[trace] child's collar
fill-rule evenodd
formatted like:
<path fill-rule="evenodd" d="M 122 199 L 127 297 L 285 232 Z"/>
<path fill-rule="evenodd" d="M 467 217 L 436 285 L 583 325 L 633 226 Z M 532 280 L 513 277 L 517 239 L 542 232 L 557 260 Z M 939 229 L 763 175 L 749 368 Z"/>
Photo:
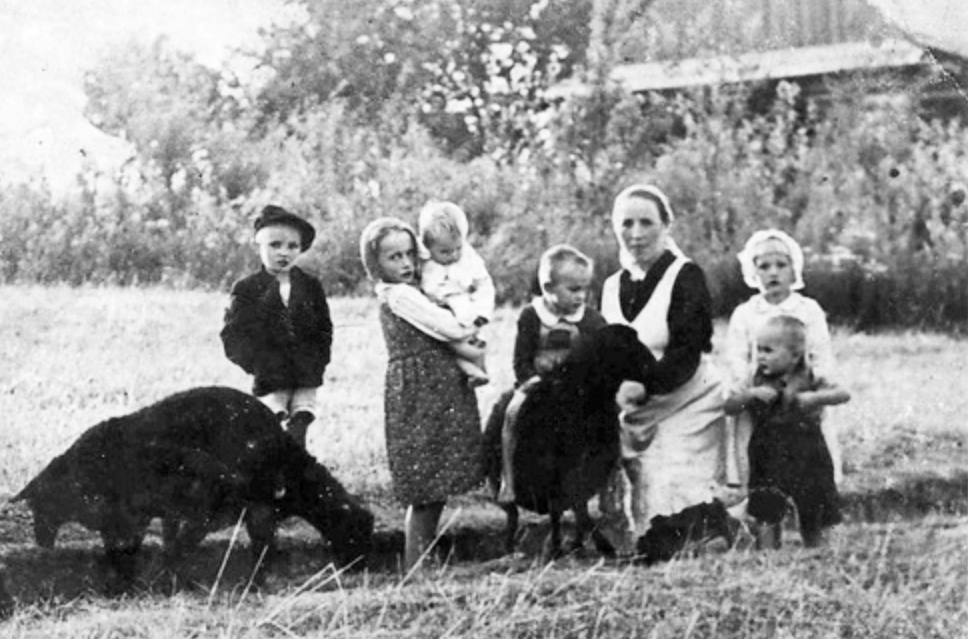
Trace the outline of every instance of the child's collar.
<path fill-rule="evenodd" d="M 556 312 L 549 307 L 546 300 L 541 296 L 535 296 L 531 303 L 542 323 L 548 326 L 553 326 L 562 320 L 571 323 L 577 323 L 583 318 L 585 310 L 585 305 L 581 306 L 573 313 L 565 315 Z"/>
<path fill-rule="evenodd" d="M 788 312 L 794 311 L 799 304 L 802 297 L 798 292 L 792 291 L 789 296 L 777 304 L 770 303 L 761 292 L 755 298 L 759 306 L 763 310 L 773 310 L 777 309 Z"/>

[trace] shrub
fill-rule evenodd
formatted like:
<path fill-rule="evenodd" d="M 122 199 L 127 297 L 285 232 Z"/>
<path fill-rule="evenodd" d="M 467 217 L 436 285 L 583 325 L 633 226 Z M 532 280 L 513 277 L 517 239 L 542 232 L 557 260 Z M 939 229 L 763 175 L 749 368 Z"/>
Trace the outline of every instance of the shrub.
<path fill-rule="evenodd" d="M 255 180 L 231 200 L 214 173 L 173 199 L 154 179 L 115 178 L 117 189 L 97 188 L 104 176 L 80 176 L 78 198 L 56 203 L 41 185 L 14 187 L 0 193 L 0 275 L 5 281 L 154 283 L 223 287 L 258 263 L 251 243 L 251 219 L 265 203 L 276 202 L 308 217 L 319 230 L 317 242 L 304 261 L 333 294 L 351 294 L 367 288 L 356 245 L 361 229 L 374 216 L 395 215 L 415 223 L 418 209 L 431 197 L 455 201 L 469 213 L 471 241 L 488 261 L 502 302 L 521 303 L 532 295 L 536 263 L 543 248 L 558 242 L 570 242 L 597 260 L 595 285 L 617 267 L 616 246 L 609 220 L 612 197 L 635 180 L 657 183 L 668 193 L 676 212 L 675 236 L 684 250 L 706 270 L 718 314 L 725 315 L 750 294 L 740 277 L 735 255 L 753 231 L 770 226 L 785 229 L 800 241 L 808 254 L 807 292 L 819 300 L 834 321 L 866 328 L 898 326 L 968 330 L 968 203 L 968 131 L 958 122 L 925 122 L 909 102 L 868 107 L 843 90 L 823 112 L 804 100 L 794 85 L 780 83 L 773 106 L 755 114 L 747 111 L 747 90 L 716 89 L 680 96 L 626 96 L 603 89 L 569 102 L 530 131 L 517 157 L 481 156 L 466 164 L 443 156 L 404 101 L 388 101 L 378 126 L 361 126 L 333 101 L 273 127 L 259 140 L 237 141 Z"/>

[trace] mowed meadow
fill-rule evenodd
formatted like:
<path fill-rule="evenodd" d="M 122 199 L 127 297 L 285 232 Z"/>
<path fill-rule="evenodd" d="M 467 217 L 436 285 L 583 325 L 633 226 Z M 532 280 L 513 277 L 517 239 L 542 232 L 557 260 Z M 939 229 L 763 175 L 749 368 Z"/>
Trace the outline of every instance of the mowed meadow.
<path fill-rule="evenodd" d="M 968 340 L 911 332 L 871 335 L 835 330 L 834 343 L 843 379 L 854 399 L 831 413 L 841 428 L 846 468 L 843 491 L 847 519 L 823 549 L 804 551 L 792 529 L 782 551 L 766 553 L 751 552 L 747 536 L 733 550 L 714 543 L 694 555 L 651 568 L 585 555 L 542 565 L 531 552 L 503 558 L 488 542 L 504 523 L 502 514 L 482 493 L 455 499 L 444 515 L 453 552 L 419 575 L 404 575 L 390 562 L 360 573 L 338 573 L 324 562 L 315 530 L 290 521 L 279 532 L 285 562 L 260 592 L 246 589 L 244 544 L 226 531 L 206 541 L 189 567 L 190 583 L 171 594 L 149 576 L 158 572 L 158 537 L 150 534 L 143 560 L 144 588 L 122 598 L 106 598 L 99 591 L 99 538 L 76 527 L 65 528 L 52 552 L 33 546 L 28 513 L 7 500 L 83 431 L 103 419 L 133 411 L 174 392 L 207 384 L 249 389 L 249 379 L 224 358 L 218 337 L 226 293 L 132 288 L 0 287 L 0 556 L 16 606 L 13 617 L 0 623 L 2 637 L 705 637 L 968 637 Z M 384 450 L 382 401 L 385 352 L 373 298 L 330 300 L 336 331 L 332 358 L 320 396 L 321 416 L 310 430 L 309 448 L 349 489 L 363 496 L 376 511 L 381 542 L 391 555 L 401 535 L 403 509 L 392 501 Z M 510 385 L 515 309 L 503 309 L 490 329 L 492 384 L 478 391 L 483 417 L 499 392 Z"/>

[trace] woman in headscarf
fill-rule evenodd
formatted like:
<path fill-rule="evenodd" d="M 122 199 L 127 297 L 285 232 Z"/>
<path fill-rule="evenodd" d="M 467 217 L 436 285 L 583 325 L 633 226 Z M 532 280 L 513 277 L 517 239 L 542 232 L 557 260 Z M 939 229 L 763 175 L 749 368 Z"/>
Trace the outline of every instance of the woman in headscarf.
<path fill-rule="evenodd" d="M 706 503 L 712 504 L 724 485 L 725 469 L 723 394 L 717 373 L 705 358 L 711 350 L 713 330 L 711 300 L 702 269 L 683 254 L 670 235 L 674 215 L 666 196 L 654 186 L 636 185 L 623 190 L 615 199 L 612 215 L 613 228 L 619 243 L 621 270 L 608 278 L 603 285 L 601 312 L 608 322 L 630 325 L 638 332 L 639 338 L 654 354 L 658 364 L 648 373 L 645 385 L 627 382 L 619 393 L 623 466 L 631 491 L 630 525 L 619 545 L 627 547 L 627 540 L 640 538 L 653 526 L 655 516 L 671 517 L 690 507 Z M 608 519 L 620 507 L 606 495 L 604 506 Z"/>

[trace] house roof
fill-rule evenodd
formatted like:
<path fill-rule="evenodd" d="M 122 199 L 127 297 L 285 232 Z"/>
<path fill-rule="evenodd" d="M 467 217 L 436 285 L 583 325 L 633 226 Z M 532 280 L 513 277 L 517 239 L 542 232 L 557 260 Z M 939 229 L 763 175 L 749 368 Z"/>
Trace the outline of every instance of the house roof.
<path fill-rule="evenodd" d="M 915 2 L 908 0 L 865 0 L 873 6 L 894 25 L 915 41 L 933 49 L 938 49 L 968 60 L 968 3 L 963 0 L 919 0 Z"/>
<path fill-rule="evenodd" d="M 614 68 L 609 79 L 627 91 L 635 92 L 686 88 L 707 85 L 810 76 L 866 69 L 892 68 L 920 65 L 931 59 L 927 50 L 907 40 L 884 39 L 876 42 L 863 41 L 754 52 L 733 55 L 621 65 Z M 585 94 L 590 89 L 578 80 L 568 80 L 550 88 L 547 95 L 553 99 Z"/>

